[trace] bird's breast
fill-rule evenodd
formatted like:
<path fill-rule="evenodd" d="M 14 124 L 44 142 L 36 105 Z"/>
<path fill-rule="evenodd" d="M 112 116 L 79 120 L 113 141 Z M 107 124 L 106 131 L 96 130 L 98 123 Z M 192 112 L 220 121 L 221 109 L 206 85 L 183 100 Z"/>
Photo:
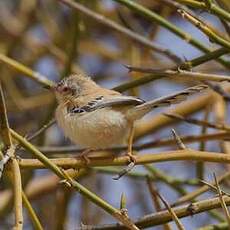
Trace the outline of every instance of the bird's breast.
<path fill-rule="evenodd" d="M 120 144 L 124 144 L 128 133 L 130 129 L 130 124 L 127 120 L 125 116 L 122 112 L 109 108 L 98 109 L 98 110 L 92 112 L 88 112 L 81 114 L 73 114 L 67 113 L 66 109 L 59 107 L 56 112 L 56 118 L 59 125 L 63 130 L 65 135 L 71 139 L 75 143 L 87 148 L 107 148 L 116 145 Z"/>

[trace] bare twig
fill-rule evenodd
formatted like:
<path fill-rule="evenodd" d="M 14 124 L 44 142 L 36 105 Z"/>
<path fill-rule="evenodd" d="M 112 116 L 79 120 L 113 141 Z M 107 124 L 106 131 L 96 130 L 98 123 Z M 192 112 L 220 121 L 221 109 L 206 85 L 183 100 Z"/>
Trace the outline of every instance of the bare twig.
<path fill-rule="evenodd" d="M 200 180 L 200 182 L 206 185 L 207 185 L 216 192 L 218 192 L 218 191 L 217 187 L 210 183 L 204 180 Z M 225 195 L 230 196 L 230 194 L 222 190 L 221 191 L 222 195 Z"/>
<path fill-rule="evenodd" d="M 147 183 L 150 194 L 155 208 L 157 212 L 161 211 L 161 207 L 158 194 L 156 188 L 154 187 L 152 182 L 151 181 L 149 177 L 147 179 Z M 168 224 L 164 224 L 163 227 L 164 230 L 171 230 L 171 228 L 169 224 L 167 223 Z"/>
<path fill-rule="evenodd" d="M 211 74 L 207 73 L 193 72 L 180 69 L 175 69 L 175 67 L 171 69 L 157 69 L 141 67 L 132 66 L 128 65 L 124 65 L 129 71 L 134 72 L 149 73 L 149 74 L 165 76 L 165 77 L 174 78 L 174 77 L 178 78 L 182 78 L 183 80 L 194 81 L 194 80 L 203 81 L 207 80 L 208 81 L 213 81 L 220 82 L 225 81 L 230 82 L 230 76 L 224 75 Z"/>
<path fill-rule="evenodd" d="M 185 230 L 184 226 L 182 224 L 177 216 L 175 212 L 170 206 L 169 204 L 158 191 L 155 191 L 155 192 L 163 203 L 167 209 L 170 214 L 172 218 L 176 224 L 179 230 Z"/>
<path fill-rule="evenodd" d="M 230 126 L 224 124 L 212 123 L 204 120 L 200 120 L 192 118 L 187 118 L 182 116 L 178 114 L 166 113 L 163 114 L 171 118 L 176 119 L 187 122 L 188 123 L 194 124 L 199 126 L 203 126 L 207 127 L 212 128 L 223 130 L 225 130 L 229 132 L 230 130 Z"/>
<path fill-rule="evenodd" d="M 225 201 L 223 197 L 222 191 L 221 190 L 217 179 L 215 173 L 213 174 L 217 190 L 221 205 L 226 217 L 228 224 L 229 229 L 230 227 L 230 216 L 229 211 L 226 205 Z"/>
<path fill-rule="evenodd" d="M 200 195 L 209 190 L 210 186 L 209 187 L 210 184 L 214 185 L 215 183 L 215 181 L 214 181 L 210 183 L 209 184 L 209 185 L 205 185 L 197 189 L 190 193 L 189 193 L 182 197 L 177 200 L 172 206 L 180 205 L 181 204 L 185 203 L 189 201 L 191 201 Z M 230 172 L 228 172 L 222 175 L 223 176 L 218 177 L 218 181 L 219 183 L 223 181 L 224 180 L 228 179 L 230 176 Z"/>
<path fill-rule="evenodd" d="M 122 26 L 100 14 L 96 13 L 83 5 L 80 4 L 76 2 L 69 0 L 59 0 L 59 1 L 84 14 L 98 22 L 109 27 L 118 32 L 137 42 L 141 45 L 142 45 L 162 54 L 163 54 L 172 60 L 177 63 L 181 59 L 167 49 L 164 48 L 159 45 L 154 43 L 150 40 L 137 33 L 133 32 L 133 31 Z"/>
<path fill-rule="evenodd" d="M 34 210 L 32 206 L 27 198 L 26 194 L 23 192 L 22 191 L 22 196 L 23 202 L 28 212 L 29 217 L 30 216 L 32 223 L 34 227 L 34 229 L 39 230 L 43 230 L 43 228 Z"/>
<path fill-rule="evenodd" d="M 199 29 L 205 34 L 208 36 L 211 41 L 216 43 L 228 49 L 230 49 L 230 41 L 228 40 L 227 40 L 219 35 L 218 35 L 216 31 L 214 32 L 209 26 L 199 19 L 193 15 L 189 13 L 183 9 L 179 9 L 178 11 L 182 16 L 182 17 L 186 19 L 194 25 Z"/>
<path fill-rule="evenodd" d="M 139 165 L 157 162 L 162 162 L 183 160 L 187 160 L 211 162 L 217 162 L 221 163 L 230 164 L 230 157 L 228 154 L 209 152 L 193 150 L 194 149 L 186 149 L 182 150 L 179 150 L 164 152 L 149 154 L 137 155 L 135 156 L 136 160 L 135 165 Z M 102 166 L 118 166 L 127 165 L 130 160 L 128 156 L 123 156 L 109 157 L 111 156 L 105 157 L 106 156 L 100 157 L 94 157 L 88 156 L 89 161 L 87 167 L 83 158 L 62 158 L 50 159 L 50 163 L 51 162 L 57 166 L 65 168 L 80 168 Z M 19 163 L 21 168 L 28 169 L 45 168 L 44 162 L 36 159 L 21 159 Z M 12 135 L 16 140 L 20 140 L 16 133 L 12 131 Z"/>
<path fill-rule="evenodd" d="M 174 211 L 178 218 L 180 218 L 193 215 L 213 209 L 221 207 L 220 201 L 219 198 L 211 198 L 213 199 L 209 199 L 197 202 L 192 203 L 192 204 L 181 207 L 174 208 Z M 146 228 L 148 227 L 160 225 L 168 222 L 172 220 L 172 217 L 170 213 L 169 213 L 167 209 L 166 211 L 162 211 L 139 218 L 135 223 L 135 224 L 141 228 Z M 124 226 L 116 224 L 107 224 L 109 225 L 95 226 L 91 229 L 93 230 L 117 230 L 124 229 Z M 230 198 L 226 196 L 224 196 L 224 200 L 226 204 L 226 205 L 230 205 Z"/>
<path fill-rule="evenodd" d="M 43 85 L 44 85 L 44 87 L 48 88 L 52 87 L 54 83 L 46 78 L 46 77 L 39 73 L 32 70 L 24 65 L 20 63 L 15 60 L 8 57 L 3 54 L 0 53 L 0 61 L 14 68 L 20 72 L 24 73 L 25 74 L 32 79 Z"/>

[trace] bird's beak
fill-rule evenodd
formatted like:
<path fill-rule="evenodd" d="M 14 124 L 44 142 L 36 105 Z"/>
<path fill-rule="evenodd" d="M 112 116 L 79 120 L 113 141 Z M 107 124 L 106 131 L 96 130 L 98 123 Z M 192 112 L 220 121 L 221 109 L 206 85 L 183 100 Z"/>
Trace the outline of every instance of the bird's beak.
<path fill-rule="evenodd" d="M 53 84 L 53 85 L 43 87 L 53 92 L 55 92 L 57 89 L 57 84 Z"/>

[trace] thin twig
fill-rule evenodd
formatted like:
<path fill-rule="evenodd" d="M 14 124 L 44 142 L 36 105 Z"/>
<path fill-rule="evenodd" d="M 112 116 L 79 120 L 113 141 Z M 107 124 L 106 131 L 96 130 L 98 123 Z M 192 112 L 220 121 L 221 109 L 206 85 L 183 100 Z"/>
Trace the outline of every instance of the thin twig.
<path fill-rule="evenodd" d="M 145 17 L 151 21 L 156 22 L 160 25 L 169 30 L 173 33 L 187 42 L 192 45 L 196 47 L 205 53 L 210 51 L 208 48 L 195 39 L 189 34 L 185 32 L 158 14 L 145 7 L 138 3 L 130 0 L 115 0 L 113 1 L 118 2 L 132 10 L 132 11 L 137 13 Z M 229 63 L 222 59 L 217 59 L 225 66 L 229 66 Z"/>
<path fill-rule="evenodd" d="M 221 190 L 217 179 L 215 173 L 213 174 L 217 190 L 221 205 L 226 217 L 228 224 L 229 229 L 230 227 L 230 216 L 229 211 L 226 205 L 225 201 L 223 197 L 222 191 Z"/>
<path fill-rule="evenodd" d="M 159 197 L 156 191 L 157 191 L 153 185 L 153 184 L 149 178 L 148 176 L 147 179 L 147 183 L 148 187 L 152 200 L 153 203 L 156 210 L 156 211 L 160 212 L 158 211 L 161 211 L 161 207 L 159 199 Z M 170 230 L 172 229 L 168 223 L 166 224 L 164 224 L 163 227 L 164 230 Z"/>
<path fill-rule="evenodd" d="M 179 9 L 178 11 L 182 16 L 182 17 L 186 19 L 194 25 L 199 29 L 205 34 L 208 36 L 211 41 L 216 43 L 228 49 L 230 49 L 230 40 L 227 40 L 219 35 L 215 32 L 206 24 L 193 15 L 189 13 L 183 9 Z"/>
<path fill-rule="evenodd" d="M 44 132 L 44 131 L 55 123 L 56 119 L 54 118 L 52 119 L 48 122 L 48 123 L 44 125 L 39 129 L 31 135 L 30 134 L 27 138 L 28 141 L 30 141 L 34 139 Z"/>
<path fill-rule="evenodd" d="M 109 27 L 118 32 L 139 43 L 139 44 L 149 48 L 159 53 L 163 54 L 178 64 L 178 60 L 181 60 L 177 56 L 167 49 L 164 48 L 159 45 L 154 43 L 150 40 L 137 33 L 133 32 L 133 31 L 122 26 L 100 14 L 97 13 L 82 5 L 77 2 L 76 2 L 69 0 L 59 0 L 59 1 L 84 14 L 98 22 Z"/>
<path fill-rule="evenodd" d="M 206 185 L 203 186 L 197 189 L 192 192 L 185 195 L 186 196 L 181 197 L 175 202 L 174 203 L 172 206 L 176 206 L 187 202 L 190 201 L 190 202 L 200 195 L 209 190 L 210 186 Z M 224 180 L 228 179 L 230 176 L 230 172 L 228 172 L 224 174 L 219 177 L 218 176 L 218 181 L 219 183 L 223 181 Z M 215 183 L 215 181 L 210 182 L 212 183 L 208 183 L 214 185 Z"/>
<path fill-rule="evenodd" d="M 200 180 L 200 182 L 206 185 L 207 185 L 216 192 L 218 192 L 218 191 L 217 187 L 210 183 L 204 180 Z M 222 190 L 221 191 L 222 195 L 225 195 L 230 196 L 230 194 Z"/>
<path fill-rule="evenodd" d="M 183 143 L 192 143 L 202 141 L 208 141 L 225 140 L 229 140 L 229 132 L 218 132 L 216 133 L 205 134 L 199 135 L 193 135 L 181 136 L 181 139 Z M 86 149 L 84 148 L 79 148 L 75 146 L 38 146 L 37 148 L 42 152 L 48 154 L 53 154 L 57 155 L 66 153 L 75 155 L 80 153 L 84 151 Z M 171 146 L 175 144 L 175 141 L 171 138 L 165 138 L 163 139 L 157 139 L 157 140 L 144 143 L 143 144 L 133 145 L 133 149 L 137 151 L 144 150 L 142 149 L 147 149 L 156 147 L 160 147 Z M 127 146 L 115 146 L 115 147 L 104 149 L 102 150 L 109 151 L 118 152 L 120 151 L 127 150 Z M 96 150 L 100 152 L 100 149 Z"/>
<path fill-rule="evenodd" d="M 43 230 L 43 228 L 34 210 L 27 197 L 25 193 L 23 191 L 22 194 L 22 199 L 25 206 L 28 212 L 28 214 L 30 217 L 35 230 Z"/>
<path fill-rule="evenodd" d="M 185 189 L 179 184 L 176 182 L 178 182 L 177 179 L 172 177 L 173 176 L 168 175 L 162 171 L 153 166 L 149 164 L 145 164 L 144 167 L 149 173 L 157 179 L 163 182 L 181 195 L 185 195 L 187 193 Z"/>
<path fill-rule="evenodd" d="M 32 79 L 43 85 L 44 87 L 49 88 L 53 86 L 54 84 L 54 83 L 46 78 L 46 77 L 39 73 L 32 70 L 24 65 L 20 63 L 15 60 L 8 57 L 3 54 L 0 53 L 0 61 L 12 67 L 18 71 L 21 72 Z"/>
<path fill-rule="evenodd" d="M 226 130 L 226 131 L 230 132 L 230 126 L 224 124 L 212 123 L 204 120 L 200 120 L 192 118 L 187 118 L 182 116 L 178 114 L 166 113 L 163 114 L 171 118 L 176 119 L 187 122 L 188 123 L 189 123 L 200 126 L 204 126 L 206 127 L 218 129 L 222 130 Z"/>
<path fill-rule="evenodd" d="M 175 212 L 170 206 L 169 204 L 161 194 L 157 191 L 155 191 L 155 192 L 163 203 L 169 212 L 172 218 L 177 226 L 179 230 L 185 230 L 184 226 L 182 224 L 177 216 Z"/>
<path fill-rule="evenodd" d="M 182 4 L 183 4 L 196 8 L 200 9 L 205 10 L 229 21 L 230 21 L 230 16 L 229 12 L 226 11 L 222 8 L 221 8 L 214 3 L 214 1 L 212 1 L 212 3 L 207 6 L 206 1 L 187 0 L 186 0 L 175 0 L 178 2 Z"/>

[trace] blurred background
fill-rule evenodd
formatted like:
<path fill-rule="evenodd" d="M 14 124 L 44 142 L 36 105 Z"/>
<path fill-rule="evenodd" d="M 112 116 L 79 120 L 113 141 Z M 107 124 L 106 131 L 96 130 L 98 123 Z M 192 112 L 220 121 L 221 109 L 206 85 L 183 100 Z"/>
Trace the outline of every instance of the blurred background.
<path fill-rule="evenodd" d="M 147 73 L 129 72 L 125 65 L 144 67 L 158 69 L 170 69 L 195 58 L 204 55 L 203 51 L 183 40 L 174 32 L 154 21 L 112 0 L 75 1 L 90 11 L 88 15 L 81 9 L 75 9 L 57 0 L 0 0 L 0 53 L 5 55 L 28 67 L 32 70 L 55 82 L 72 73 L 83 73 L 92 77 L 96 82 L 105 87 L 112 88 L 119 86 L 124 83 L 146 77 Z M 78 181 L 114 206 L 119 208 L 122 193 L 126 198 L 126 206 L 129 216 L 134 220 L 147 214 L 153 213 L 157 211 L 149 191 L 146 175 L 152 178 L 154 187 L 164 196 L 169 203 L 173 203 L 181 196 L 196 189 L 201 185 L 198 179 L 213 180 L 212 173 L 220 175 L 230 169 L 225 165 L 210 163 L 203 164 L 190 161 L 180 161 L 153 164 L 149 167 L 137 166 L 131 173 L 116 181 L 112 179 L 121 168 L 114 167 L 90 169 L 83 172 Z M 27 195 L 42 224 L 45 229 L 80 229 L 81 225 L 97 225 L 115 223 L 114 219 L 81 195 L 59 184 L 58 180 L 50 170 L 41 169 L 35 170 L 24 169 L 22 173 L 23 185 Z M 6 100 L 10 126 L 24 136 L 30 136 L 53 118 L 56 104 L 53 94 L 21 71 L 0 61 L 0 77 L 2 81 Z M 135 1 L 161 17 L 176 27 L 190 35 L 201 44 L 212 50 L 220 48 L 198 29 L 183 18 L 176 10 L 181 7 L 185 7 L 210 25 L 213 30 L 229 39 L 222 21 L 216 16 L 202 9 L 188 8 L 185 4 L 179 5 L 181 1 L 159 0 Z M 175 143 L 157 146 L 156 142 L 165 139 L 173 140 L 170 129 L 174 127 L 180 136 L 197 135 L 208 133 L 216 133 L 216 130 L 204 128 L 183 122 L 178 122 L 171 125 L 154 129 L 140 135 L 135 142 L 135 146 L 140 146 L 145 143 L 152 143 L 152 147 L 142 148 L 137 154 L 150 153 L 159 153 L 163 151 L 177 149 Z M 78 146 L 74 146 L 64 135 L 55 123 L 31 141 L 37 146 L 50 158 L 77 156 Z M 196 84 L 199 82 L 170 78 L 164 78 L 156 80 L 151 80 L 140 86 L 121 91 L 128 95 L 134 95 L 146 100 L 156 98 Z M 12 195 L 9 182 L 3 178 L 0 185 L 0 229 L 12 229 L 14 216 L 13 212 Z M 215 100 L 209 102 L 199 111 L 191 117 L 217 122 L 218 121 L 227 122 L 228 107 L 226 102 L 216 94 Z M 207 212 L 180 219 L 186 229 L 195 229 L 205 225 L 217 223 L 225 218 L 220 208 L 213 213 Z M 187 147 L 213 152 L 228 152 L 228 143 L 217 139 L 210 141 L 196 141 L 186 144 Z M 195 67 L 191 70 L 207 73 L 229 75 L 229 69 L 216 61 L 212 60 Z M 143 118 L 145 124 L 154 117 L 164 110 L 157 109 Z M 24 214 L 25 218 L 24 229 L 34 229 L 25 209 Z M 217 4 L 229 12 L 230 3 L 226 0 L 217 0 Z M 30 153 L 21 149 L 16 152 L 21 158 L 32 158 Z M 206 191 L 198 200 L 214 197 L 215 193 Z M 93 13 L 104 16 L 103 22 L 89 15 Z M 170 229 L 163 225 L 148 228 L 150 229 Z M 121 26 L 117 29 L 110 25 L 107 20 Z M 137 34 L 148 41 L 148 44 L 137 39 Z M 123 31 L 119 28 L 127 29 L 135 38 Z M 171 229 L 177 229 L 174 223 L 170 223 Z M 229 61 L 229 55 L 224 55 L 225 62 Z M 169 180 L 178 181 L 176 186 Z M 225 180 L 224 187 L 228 189 L 228 184 Z M 71 146 L 72 150 L 67 149 Z"/>

